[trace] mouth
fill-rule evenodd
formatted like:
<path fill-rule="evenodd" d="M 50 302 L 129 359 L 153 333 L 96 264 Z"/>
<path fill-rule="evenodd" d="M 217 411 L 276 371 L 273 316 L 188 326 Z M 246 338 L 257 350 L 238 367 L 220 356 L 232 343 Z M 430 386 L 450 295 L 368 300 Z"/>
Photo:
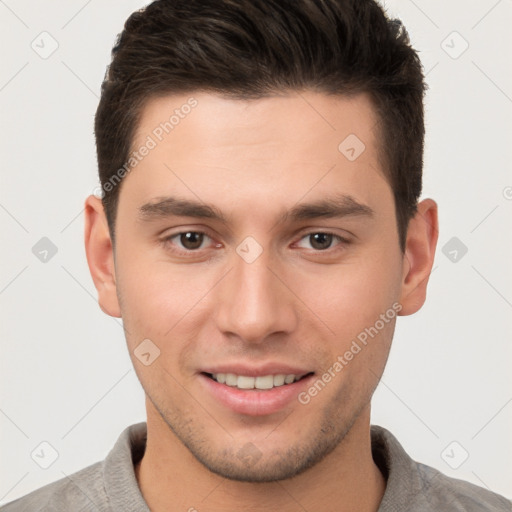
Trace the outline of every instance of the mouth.
<path fill-rule="evenodd" d="M 304 373 L 302 369 L 297 373 L 268 373 L 270 369 L 257 371 L 247 370 L 238 374 L 226 372 L 201 372 L 199 381 L 205 393 L 221 408 L 229 410 L 233 413 L 249 416 L 268 416 L 282 411 L 298 403 L 297 398 L 300 392 L 307 388 L 314 379 L 314 372 Z M 282 372 L 284 368 L 273 370 Z M 254 375 L 247 375 L 250 371 Z"/>
<path fill-rule="evenodd" d="M 211 373 L 203 372 L 203 374 L 220 384 L 224 384 L 231 387 L 237 388 L 241 390 L 268 390 L 292 384 L 301 380 L 313 374 L 313 372 L 298 374 L 272 374 L 260 376 L 237 375 L 232 373 Z"/>

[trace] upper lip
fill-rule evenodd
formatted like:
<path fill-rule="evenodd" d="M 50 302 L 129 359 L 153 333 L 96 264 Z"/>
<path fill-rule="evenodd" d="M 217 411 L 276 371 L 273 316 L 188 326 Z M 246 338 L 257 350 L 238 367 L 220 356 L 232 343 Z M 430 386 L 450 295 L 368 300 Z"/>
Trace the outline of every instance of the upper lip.
<path fill-rule="evenodd" d="M 222 373 L 228 373 L 238 375 L 254 377 L 272 375 L 279 375 L 281 374 L 288 375 L 292 374 L 298 376 L 303 376 L 312 372 L 311 370 L 280 363 L 269 363 L 258 366 L 253 366 L 237 363 L 239 364 L 226 364 L 211 366 L 200 371 L 203 373 L 215 374 Z"/>

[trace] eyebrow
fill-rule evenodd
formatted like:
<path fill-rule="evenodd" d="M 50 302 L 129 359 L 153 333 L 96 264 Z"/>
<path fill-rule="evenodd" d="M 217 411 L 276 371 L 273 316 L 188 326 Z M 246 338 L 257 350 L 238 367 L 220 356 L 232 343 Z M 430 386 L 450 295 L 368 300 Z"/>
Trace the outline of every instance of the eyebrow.
<path fill-rule="evenodd" d="M 375 214 L 374 210 L 370 207 L 357 201 L 350 195 L 343 194 L 331 197 L 308 203 L 297 204 L 281 215 L 276 224 L 322 218 L 365 217 L 372 218 Z M 226 216 L 215 206 L 194 200 L 179 198 L 170 196 L 156 199 L 141 206 L 138 211 L 140 221 L 149 222 L 176 216 L 180 216 L 209 219 L 218 221 L 224 224 L 229 224 Z"/>

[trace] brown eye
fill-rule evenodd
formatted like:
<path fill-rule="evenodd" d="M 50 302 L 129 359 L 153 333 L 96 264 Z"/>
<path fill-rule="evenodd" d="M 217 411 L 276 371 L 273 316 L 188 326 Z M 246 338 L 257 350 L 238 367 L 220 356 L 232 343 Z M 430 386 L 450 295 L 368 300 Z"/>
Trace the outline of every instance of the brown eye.
<path fill-rule="evenodd" d="M 204 238 L 204 234 L 197 232 L 184 232 L 179 235 L 181 244 L 184 248 L 188 250 L 192 250 L 200 248 L 203 242 Z"/>
<path fill-rule="evenodd" d="M 330 253 L 336 250 L 345 248 L 350 244 L 350 240 L 334 233 L 319 231 L 315 232 L 311 232 L 303 236 L 297 244 L 298 247 L 319 253 L 322 252 Z"/>
<path fill-rule="evenodd" d="M 196 258 L 201 257 L 206 253 L 211 253 L 212 250 L 222 248 L 222 244 L 218 243 L 207 234 L 201 231 L 180 231 L 165 237 L 160 241 L 164 250 L 165 251 L 175 256 L 187 258 Z"/>
<path fill-rule="evenodd" d="M 333 239 L 333 235 L 328 233 L 315 233 L 309 235 L 310 243 L 313 248 L 317 250 L 324 250 L 329 248 L 332 244 Z"/>

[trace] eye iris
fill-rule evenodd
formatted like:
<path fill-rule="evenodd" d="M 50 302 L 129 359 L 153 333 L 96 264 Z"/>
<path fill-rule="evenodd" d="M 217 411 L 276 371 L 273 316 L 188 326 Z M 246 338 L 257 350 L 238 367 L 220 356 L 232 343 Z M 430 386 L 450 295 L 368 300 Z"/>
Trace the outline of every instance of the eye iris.
<path fill-rule="evenodd" d="M 192 232 L 188 232 L 180 235 L 180 241 L 185 248 L 190 250 L 199 248 L 201 246 L 204 237 L 202 233 Z"/>
<path fill-rule="evenodd" d="M 326 233 L 314 233 L 316 234 L 310 235 L 310 239 L 312 247 L 316 249 L 325 249 L 329 248 L 332 242 L 333 235 Z"/>

